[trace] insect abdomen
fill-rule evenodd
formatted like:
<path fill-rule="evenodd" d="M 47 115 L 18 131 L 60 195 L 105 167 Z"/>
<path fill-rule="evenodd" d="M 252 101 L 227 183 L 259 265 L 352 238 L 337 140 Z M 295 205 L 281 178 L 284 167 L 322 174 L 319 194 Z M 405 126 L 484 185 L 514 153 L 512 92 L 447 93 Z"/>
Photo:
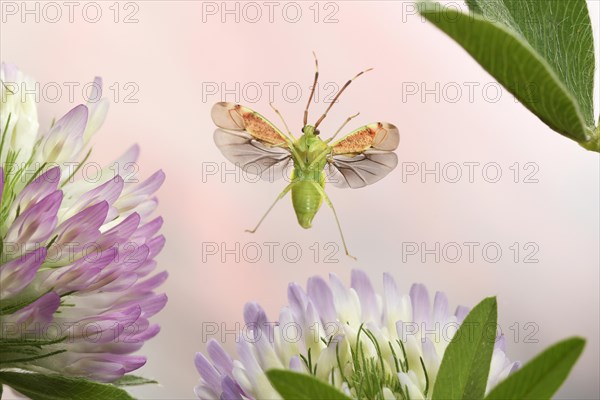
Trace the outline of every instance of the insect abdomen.
<path fill-rule="evenodd" d="M 295 183 L 291 190 L 292 194 L 292 201 L 298 222 L 303 228 L 307 229 L 311 227 L 312 221 L 321 206 L 323 199 L 313 182 L 308 180 L 303 180 Z"/>

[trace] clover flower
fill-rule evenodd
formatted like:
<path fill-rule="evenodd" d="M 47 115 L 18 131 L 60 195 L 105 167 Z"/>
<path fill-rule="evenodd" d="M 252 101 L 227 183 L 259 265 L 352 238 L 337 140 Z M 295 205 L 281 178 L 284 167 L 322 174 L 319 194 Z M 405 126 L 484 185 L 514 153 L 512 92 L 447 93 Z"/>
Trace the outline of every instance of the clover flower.
<path fill-rule="evenodd" d="M 331 273 L 329 283 L 317 275 L 309 279 L 306 292 L 297 284 L 290 284 L 288 290 L 288 306 L 282 308 L 277 323 L 270 322 L 262 308 L 257 303 L 248 303 L 244 310 L 245 327 L 237 344 L 238 360 L 233 360 L 213 338 L 207 345 L 208 358 L 199 352 L 194 360 L 201 379 L 194 392 L 201 399 L 281 399 L 264 372 L 271 369 L 287 369 L 312 375 L 356 399 L 429 399 L 445 350 L 469 310 L 459 306 L 454 314 L 449 312 L 448 300 L 443 293 L 437 292 L 431 305 L 427 289 L 421 284 L 413 285 L 408 296 L 400 293 L 393 278 L 388 273 L 383 276 L 383 295 L 376 294 L 366 274 L 354 269 L 351 279 L 351 287 L 347 289 L 336 275 Z M 506 358 L 503 347 L 503 339 L 499 338 L 494 349 L 487 386 L 488 391 L 518 366 Z"/>
<path fill-rule="evenodd" d="M 2 102 L 0 112 L 0 239 L 0 368 L 20 369 L 82 377 L 109 383 L 145 364 L 145 357 L 132 354 L 159 332 L 159 327 L 148 320 L 166 304 L 167 297 L 154 291 L 167 277 L 167 272 L 153 274 L 156 267 L 155 257 L 163 248 L 164 238 L 159 233 L 163 219 L 150 217 L 157 204 L 154 194 L 165 178 L 161 170 L 142 182 L 137 182 L 130 173 L 140 151 L 135 145 L 108 168 L 101 168 L 89 162 L 91 138 L 102 124 L 109 104 L 102 96 L 102 80 L 96 77 L 89 104 L 76 106 L 47 129 L 41 129 L 38 121 L 35 97 L 24 93 L 33 88 L 33 81 L 11 65 L 3 64 L 0 70 Z"/>

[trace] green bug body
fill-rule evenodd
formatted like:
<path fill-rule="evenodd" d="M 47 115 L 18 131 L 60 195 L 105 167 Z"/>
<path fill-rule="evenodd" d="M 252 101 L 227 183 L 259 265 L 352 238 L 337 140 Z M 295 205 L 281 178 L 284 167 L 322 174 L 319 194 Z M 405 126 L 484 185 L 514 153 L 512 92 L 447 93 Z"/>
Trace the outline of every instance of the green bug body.
<path fill-rule="evenodd" d="M 299 138 L 295 145 L 295 152 L 291 152 L 294 160 L 294 169 L 292 175 L 291 192 L 293 205 L 299 225 L 306 229 L 310 228 L 314 217 L 320 208 L 323 201 L 322 190 L 325 186 L 325 176 L 324 169 L 327 162 L 326 156 L 332 152 L 331 147 L 315 134 L 315 128 L 309 125 L 305 127 L 303 136 Z"/>

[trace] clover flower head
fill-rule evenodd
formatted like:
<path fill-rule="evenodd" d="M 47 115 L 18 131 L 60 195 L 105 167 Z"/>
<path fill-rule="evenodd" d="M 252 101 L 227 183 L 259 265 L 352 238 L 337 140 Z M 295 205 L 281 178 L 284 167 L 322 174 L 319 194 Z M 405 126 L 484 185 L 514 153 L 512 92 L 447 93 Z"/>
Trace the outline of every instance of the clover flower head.
<path fill-rule="evenodd" d="M 40 128 L 34 96 L 23 96 L 24 89 L 31 89 L 33 81 L 12 65 L 2 64 L 0 71 L 2 100 L 0 104 L 0 239 L 0 344 L 1 368 L 14 368 L 47 373 L 52 372 L 107 382 L 113 381 L 145 364 L 145 357 L 132 354 L 159 332 L 159 326 L 150 323 L 150 318 L 164 307 L 167 297 L 154 291 L 168 277 L 166 272 L 154 274 L 156 263 L 154 259 L 163 247 L 164 239 L 159 233 L 163 219 L 150 217 L 157 204 L 154 194 L 165 178 L 161 170 L 139 183 L 123 172 L 134 166 L 139 152 L 138 146 L 132 147 L 109 168 L 98 168 L 91 178 L 83 173 L 91 152 L 90 139 L 101 126 L 107 113 L 108 103 L 102 96 L 102 80 L 95 78 L 89 104 L 76 106 L 46 129 Z"/>
<path fill-rule="evenodd" d="M 269 382 L 265 372 L 271 369 L 286 369 L 313 375 L 355 399 L 429 399 L 446 348 L 469 310 L 459 306 L 454 313 L 450 312 L 447 298 L 442 292 L 436 293 L 432 304 L 426 288 L 420 284 L 413 285 L 409 294 L 402 294 L 390 274 L 383 274 L 383 295 L 376 293 L 366 274 L 359 270 L 353 270 L 350 289 L 335 275 L 331 273 L 329 282 L 318 276 L 309 279 L 306 290 L 293 282 L 288 289 L 288 305 L 281 309 L 277 323 L 270 322 L 262 308 L 257 303 L 248 303 L 244 308 L 245 332 L 237 344 L 238 359 L 234 359 L 226 353 L 218 342 L 211 338 L 207 345 L 207 356 L 201 353 L 196 354 L 195 362 L 201 378 L 194 391 L 199 399 L 281 399 L 280 395 Z M 495 345 L 487 387 L 488 391 L 518 366 L 508 360 L 503 350 L 503 339 L 499 338 Z"/>

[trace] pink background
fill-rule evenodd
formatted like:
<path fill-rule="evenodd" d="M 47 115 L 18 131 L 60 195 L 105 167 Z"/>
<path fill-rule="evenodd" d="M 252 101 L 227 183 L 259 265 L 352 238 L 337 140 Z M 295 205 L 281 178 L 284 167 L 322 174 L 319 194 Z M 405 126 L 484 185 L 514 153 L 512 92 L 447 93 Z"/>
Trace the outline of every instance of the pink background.
<path fill-rule="evenodd" d="M 474 305 L 485 296 L 498 295 L 500 323 L 507 336 L 509 358 L 526 361 L 554 342 L 573 334 L 588 338 L 585 352 L 561 391 L 559 398 L 599 398 L 599 158 L 553 132 L 504 91 L 498 102 L 487 101 L 481 87 L 490 83 L 488 97 L 495 97 L 494 80 L 451 39 L 412 13 L 411 3 L 398 1 L 355 1 L 320 3 L 317 24 L 313 2 L 297 2 L 303 14 L 298 23 L 287 22 L 282 15 L 283 2 L 275 10 L 273 24 L 268 21 L 267 9 L 261 1 L 262 19 L 255 23 L 229 15 L 223 24 L 219 15 L 204 15 L 201 1 L 137 1 L 137 24 L 115 23 L 112 2 L 98 2 L 103 13 L 100 22 L 88 23 L 76 8 L 72 24 L 65 13 L 58 23 L 4 15 L 0 45 L 2 60 L 14 63 L 42 83 L 90 82 L 96 74 L 104 77 L 105 87 L 119 88 L 122 97 L 115 102 L 114 91 L 105 89 L 112 102 L 107 121 L 94 140 L 93 160 L 108 163 L 135 142 L 141 145 L 140 178 L 162 167 L 168 177 L 159 194 L 167 245 L 159 258 L 160 268 L 169 270 L 170 278 L 163 288 L 171 300 L 155 320 L 162 324 L 162 332 L 142 349 L 150 361 L 137 373 L 160 381 L 161 385 L 136 388 L 131 392 L 143 399 L 192 399 L 197 376 L 193 363 L 194 352 L 204 350 L 203 323 L 214 322 L 232 329 L 241 321 L 244 302 L 256 299 L 274 319 L 285 300 L 288 281 L 304 283 L 310 275 L 335 272 L 348 282 L 351 268 L 365 269 L 379 290 L 383 271 L 391 271 L 404 291 L 415 281 L 446 292 L 452 305 Z M 346 130 L 381 119 L 398 125 L 402 140 L 397 152 L 401 165 L 383 181 L 362 190 L 327 189 L 340 217 L 351 252 L 359 258 L 355 263 L 340 251 L 334 256 L 338 263 L 324 263 L 326 242 L 340 243 L 332 213 L 324 206 L 310 231 L 300 229 L 288 199 L 280 203 L 253 237 L 243 231 L 255 224 L 285 183 L 235 181 L 235 175 L 202 177 L 202 171 L 212 166 L 232 168 L 213 144 L 210 108 L 223 94 L 206 95 L 202 88 L 213 83 L 231 88 L 256 83 L 264 90 L 259 100 L 252 103 L 253 92 L 239 100 L 281 125 L 269 106 L 266 82 L 280 83 L 273 98 L 297 136 L 313 72 L 312 49 L 319 55 L 322 86 L 327 82 L 342 83 L 363 68 L 376 69 L 352 84 L 320 128 L 327 137 L 349 114 L 362 113 Z M 504 254 L 498 263 L 486 262 L 478 252 L 472 264 L 465 255 L 456 263 L 410 256 L 402 263 L 402 242 L 433 243 L 498 242 Z M 459 183 L 408 176 L 403 183 L 402 168 L 425 163 L 430 169 L 436 163 L 499 163 L 503 175 L 498 183 L 487 183 L 477 168 L 473 184 L 464 176 Z M 211 255 L 203 262 L 202 247 L 211 242 L 243 247 L 252 241 L 262 245 L 263 257 L 256 263 Z M 64 93 L 57 103 L 40 102 L 39 110 L 44 122 L 64 113 L 83 100 L 78 90 L 72 103 Z M 264 242 L 297 243 L 304 253 L 298 263 L 287 262 L 279 249 L 271 263 Z M 403 97 L 403 89 L 412 83 L 449 88 L 437 101 L 432 93 L 423 102 L 419 95 Z M 510 165 L 536 163 L 538 183 L 514 183 Z M 523 248 L 517 264 L 509 247 L 513 242 L 538 244 L 537 263 L 523 263 Z M 281 86 L 292 81 L 303 87 L 302 99 L 294 103 L 282 97 Z M 537 324 L 536 343 L 523 343 L 526 322 Z M 589 1 L 597 44 L 600 9 L 598 2 Z M 127 81 L 137 85 L 136 103 L 123 102 Z M 322 97 L 312 108 L 311 121 L 325 108 Z M 509 328 L 516 322 L 521 325 L 521 337 L 515 341 Z M 121 3 L 119 19 L 136 9 Z M 310 246 L 316 242 L 321 250 L 316 264 Z M 324 17 L 335 9 L 336 23 L 324 23 Z M 463 96 L 454 103 L 456 85 L 462 88 Z M 468 99 L 468 85 L 476 85 L 473 100 Z M 234 338 L 229 334 L 226 346 L 234 350 Z M 254 17 L 253 10 L 246 8 L 246 19 Z"/>

